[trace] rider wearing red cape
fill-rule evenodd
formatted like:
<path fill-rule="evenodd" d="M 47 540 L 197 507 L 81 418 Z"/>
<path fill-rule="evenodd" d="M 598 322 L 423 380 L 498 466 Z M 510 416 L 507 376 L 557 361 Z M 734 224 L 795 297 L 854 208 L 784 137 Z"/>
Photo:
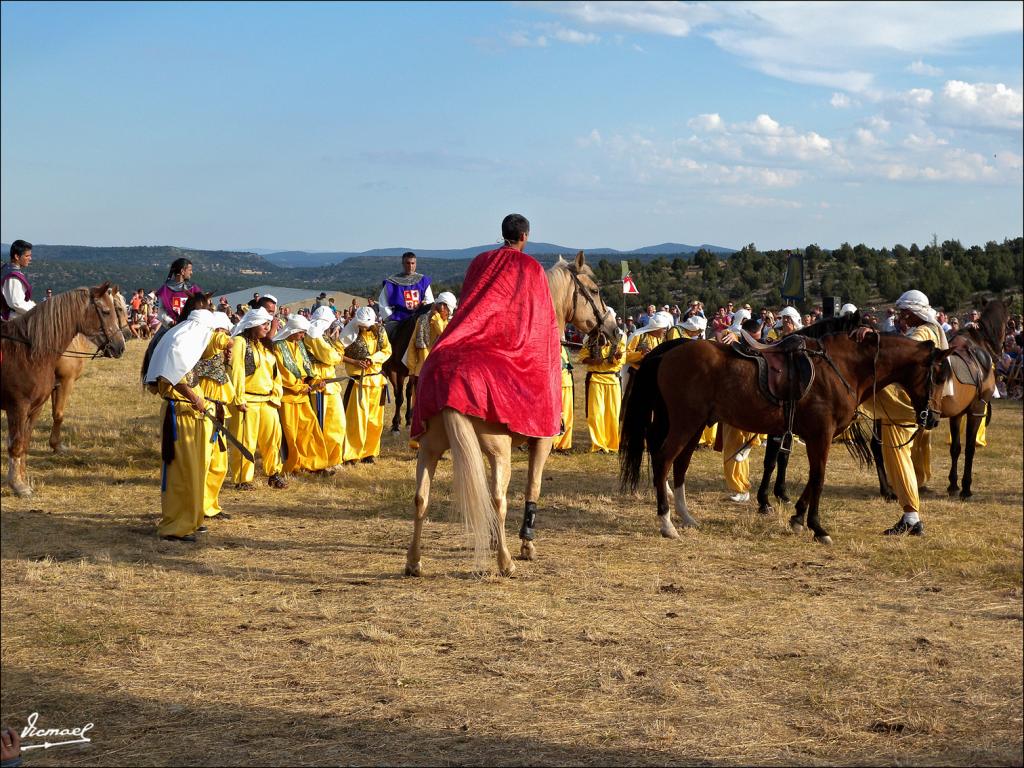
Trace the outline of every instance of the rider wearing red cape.
<path fill-rule="evenodd" d="M 436 343 L 422 367 L 417 384 L 411 434 L 416 438 L 425 431 L 427 422 L 447 407 L 492 423 L 503 423 L 511 433 L 532 437 L 552 437 L 559 433 L 561 416 L 560 338 L 546 273 L 537 260 L 507 244 L 476 256 L 467 271 L 456 314 Z"/>

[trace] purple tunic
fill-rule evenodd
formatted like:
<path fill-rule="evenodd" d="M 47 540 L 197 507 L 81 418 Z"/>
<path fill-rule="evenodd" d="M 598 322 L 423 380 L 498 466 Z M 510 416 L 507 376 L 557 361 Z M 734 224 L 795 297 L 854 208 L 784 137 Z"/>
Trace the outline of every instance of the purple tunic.
<path fill-rule="evenodd" d="M 13 279 L 22 283 L 25 293 L 25 300 L 31 300 L 32 296 L 31 286 L 22 272 L 10 263 L 6 263 L 0 270 L 0 290 L 7 281 Z M 10 319 L 12 309 L 8 304 L 5 298 L 0 293 L 0 319 L 6 321 Z"/>
<path fill-rule="evenodd" d="M 400 284 L 408 282 L 405 275 L 394 275 L 383 281 L 387 303 L 392 311 L 389 320 L 401 321 L 411 316 L 421 304 L 431 281 L 429 277 L 420 275 L 418 281 L 407 284 Z"/>

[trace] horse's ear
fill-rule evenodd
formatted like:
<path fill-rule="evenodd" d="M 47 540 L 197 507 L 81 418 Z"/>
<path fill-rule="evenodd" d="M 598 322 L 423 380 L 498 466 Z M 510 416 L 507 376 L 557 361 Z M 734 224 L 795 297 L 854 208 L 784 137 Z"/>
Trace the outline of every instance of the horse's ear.
<path fill-rule="evenodd" d="M 556 266 L 560 264 L 567 264 L 566 260 L 559 254 L 557 259 Z"/>
<path fill-rule="evenodd" d="M 579 250 L 577 254 L 575 261 L 575 265 L 578 271 L 582 269 L 585 265 L 585 255 L 583 250 Z"/>
<path fill-rule="evenodd" d="M 111 286 L 111 281 L 106 281 L 99 286 L 91 291 L 92 295 L 97 298 L 101 297 L 107 293 Z"/>
<path fill-rule="evenodd" d="M 112 294 L 116 295 L 116 294 L 120 293 L 119 286 L 118 284 L 113 284 L 115 285 L 112 285 L 110 291 L 111 289 Z"/>

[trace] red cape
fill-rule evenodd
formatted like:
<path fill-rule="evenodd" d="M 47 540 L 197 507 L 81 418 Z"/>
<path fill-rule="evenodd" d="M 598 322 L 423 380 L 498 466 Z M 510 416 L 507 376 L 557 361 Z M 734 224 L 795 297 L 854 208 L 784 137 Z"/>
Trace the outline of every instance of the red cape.
<path fill-rule="evenodd" d="M 427 421 L 448 407 L 489 422 L 505 424 L 510 432 L 533 437 L 550 437 L 559 433 L 561 413 L 560 342 L 547 276 L 542 266 L 530 256 L 512 248 L 504 247 L 477 255 L 467 270 L 457 312 L 430 352 L 422 367 L 417 383 L 411 433 L 415 438 L 425 430 Z"/>

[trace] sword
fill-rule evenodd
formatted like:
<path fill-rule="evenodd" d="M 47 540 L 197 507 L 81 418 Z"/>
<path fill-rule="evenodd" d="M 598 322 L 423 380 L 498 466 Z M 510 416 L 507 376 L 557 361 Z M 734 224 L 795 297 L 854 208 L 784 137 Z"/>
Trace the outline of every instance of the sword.
<path fill-rule="evenodd" d="M 255 463 L 254 456 L 238 439 L 234 437 L 222 422 L 209 412 L 204 410 L 199 412 L 209 419 L 226 439 L 231 444 L 238 449 L 242 456 L 249 462 Z"/>
<path fill-rule="evenodd" d="M 751 446 L 756 441 L 758 437 L 758 433 L 756 433 L 749 439 L 732 455 L 729 460 L 732 461 L 736 459 L 738 455 Z"/>

